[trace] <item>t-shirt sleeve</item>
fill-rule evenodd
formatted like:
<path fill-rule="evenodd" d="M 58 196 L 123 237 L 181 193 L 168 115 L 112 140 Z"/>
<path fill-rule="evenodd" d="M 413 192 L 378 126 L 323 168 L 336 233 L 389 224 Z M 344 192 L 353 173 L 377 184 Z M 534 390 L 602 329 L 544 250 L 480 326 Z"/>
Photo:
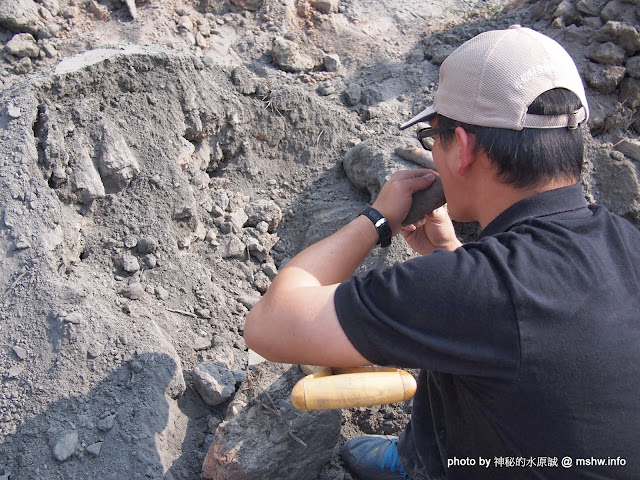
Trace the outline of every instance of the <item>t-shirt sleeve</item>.
<path fill-rule="evenodd" d="M 454 252 L 439 251 L 392 266 L 375 269 L 358 275 L 340 285 L 335 294 L 335 307 L 342 328 L 358 352 L 374 364 L 426 369 L 447 373 L 511 379 L 516 375 L 519 362 L 519 338 L 515 312 L 508 290 L 500 277 L 500 270 L 486 254 L 460 247 Z"/>

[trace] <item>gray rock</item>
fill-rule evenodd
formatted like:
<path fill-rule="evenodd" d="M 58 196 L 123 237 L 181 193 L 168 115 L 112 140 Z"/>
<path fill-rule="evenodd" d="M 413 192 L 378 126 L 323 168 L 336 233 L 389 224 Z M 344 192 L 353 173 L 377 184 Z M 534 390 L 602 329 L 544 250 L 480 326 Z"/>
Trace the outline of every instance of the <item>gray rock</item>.
<path fill-rule="evenodd" d="M 600 15 L 600 12 L 605 3 L 603 0 L 577 0 L 576 7 L 578 11 L 585 15 L 590 16 L 596 17 Z"/>
<path fill-rule="evenodd" d="M 587 52 L 587 57 L 592 60 L 600 64 L 609 65 L 621 65 L 627 56 L 624 48 L 612 42 L 607 42 L 605 43 L 595 43 L 591 45 Z"/>
<path fill-rule="evenodd" d="M 613 0 L 608 2 L 605 7 L 601 10 L 600 15 L 603 20 L 607 21 L 612 20 L 619 21 L 623 21 L 630 18 L 633 18 L 634 13 L 634 5 L 629 3 L 618 0 Z"/>
<path fill-rule="evenodd" d="M 215 406 L 228 400 L 234 395 L 236 381 L 234 376 L 227 366 L 220 362 L 214 363 L 202 363 L 197 365 L 193 371 L 194 385 L 196 389 L 203 399 L 208 405 Z"/>
<path fill-rule="evenodd" d="M 239 302 L 249 310 L 255 306 L 261 298 L 261 296 L 259 295 L 241 295 L 237 298 L 238 302 Z"/>
<path fill-rule="evenodd" d="M 328 54 L 324 56 L 324 65 L 326 70 L 330 72 L 334 72 L 338 71 L 341 65 L 340 58 L 338 54 Z"/>
<path fill-rule="evenodd" d="M 38 5 L 32 0 L 0 0 L 0 25 L 5 27 L 14 32 L 27 32 L 36 35 L 43 29 L 43 22 L 38 12 Z"/>
<path fill-rule="evenodd" d="M 77 325 L 83 323 L 84 319 L 83 315 L 79 312 L 72 312 L 65 316 L 63 320 L 65 323 L 69 323 Z"/>
<path fill-rule="evenodd" d="M 323 52 L 313 45 L 306 45 L 279 37 L 274 40 L 272 50 L 272 56 L 275 63 L 283 70 L 289 72 L 308 72 L 318 67 L 323 64 L 324 58 Z"/>
<path fill-rule="evenodd" d="M 142 254 L 151 254 L 156 252 L 158 245 L 158 241 L 154 237 L 150 236 L 144 236 L 138 240 L 136 247 L 137 251 Z"/>
<path fill-rule="evenodd" d="M 456 48 L 452 45 L 444 44 L 442 45 L 435 45 L 432 49 L 427 48 L 425 51 L 425 58 L 429 59 L 433 64 L 437 65 L 441 65 L 444 61 Z"/>
<path fill-rule="evenodd" d="M 262 271 L 272 280 L 274 279 L 278 272 L 277 268 L 275 264 L 271 262 L 269 262 L 262 265 Z"/>
<path fill-rule="evenodd" d="M 634 26 L 626 23 L 614 21 L 608 21 L 598 32 L 594 38 L 596 40 L 602 42 L 614 42 L 623 47 L 628 55 L 631 55 L 640 50 L 640 35 Z"/>
<path fill-rule="evenodd" d="M 7 112 L 8 116 L 12 119 L 15 119 L 20 118 L 21 114 L 21 110 L 19 106 L 16 106 L 12 103 L 8 103 L 7 106 Z"/>
<path fill-rule="evenodd" d="M 42 44 L 42 50 L 48 58 L 56 58 L 58 57 L 58 53 L 54 46 L 50 43 L 46 42 Z"/>
<path fill-rule="evenodd" d="M 100 454 L 100 452 L 103 442 L 97 442 L 95 443 L 90 445 L 86 447 L 85 451 L 96 457 Z"/>
<path fill-rule="evenodd" d="M 204 461 L 202 472 L 205 479 L 214 480 L 266 479 L 293 480 L 316 478 L 322 468 L 332 455 L 340 436 L 341 414 L 340 410 L 313 411 L 296 411 L 290 403 L 290 394 L 294 385 L 303 375 L 297 366 L 264 362 L 252 366 L 249 371 L 249 378 L 246 383 L 252 388 L 241 388 L 232 401 L 234 408 L 216 430 L 214 440 Z"/>
<path fill-rule="evenodd" d="M 87 357 L 91 359 L 97 358 L 97 357 L 101 356 L 104 352 L 105 346 L 101 343 L 97 341 L 96 341 L 89 345 L 89 346 L 87 350 Z"/>
<path fill-rule="evenodd" d="M 213 201 L 215 205 L 219 207 L 223 212 L 228 211 L 230 204 L 230 199 L 228 194 L 226 190 L 214 190 L 211 195 Z"/>
<path fill-rule="evenodd" d="M 211 338 L 197 336 L 195 339 L 192 346 L 195 351 L 200 351 L 205 350 L 210 348 L 212 344 L 212 342 Z"/>
<path fill-rule="evenodd" d="M 140 266 L 137 258 L 129 253 L 124 253 L 119 259 L 116 263 L 127 273 L 132 274 L 140 270 Z"/>
<path fill-rule="evenodd" d="M 269 279 L 265 273 L 261 272 L 257 272 L 254 276 L 254 285 L 257 290 L 262 293 L 265 293 L 268 289 L 271 283 L 270 279 Z"/>
<path fill-rule="evenodd" d="M 187 203 L 182 202 L 178 204 L 174 207 L 173 219 L 177 220 L 186 220 L 194 217 L 196 210 L 196 205 L 191 200 Z"/>
<path fill-rule="evenodd" d="M 125 297 L 132 300 L 138 300 L 144 297 L 145 293 L 144 288 L 140 282 L 135 282 L 132 284 L 128 285 L 123 289 L 121 290 L 121 294 Z"/>
<path fill-rule="evenodd" d="M 359 83 L 353 82 L 348 84 L 345 90 L 345 97 L 346 103 L 350 106 L 354 106 L 360 103 L 362 96 L 362 87 Z"/>
<path fill-rule="evenodd" d="M 393 153 L 397 142 L 396 138 L 389 136 L 379 136 L 361 143 L 352 148 L 345 156 L 343 160 L 343 166 L 348 177 L 355 186 L 362 190 L 367 190 L 371 196 L 371 203 L 375 200 L 381 188 L 396 170 L 403 169 L 421 168 L 424 166 L 404 159 Z"/>
<path fill-rule="evenodd" d="M 245 209 L 248 218 L 244 224 L 248 226 L 255 227 L 261 222 L 266 222 L 268 225 L 268 232 L 273 232 L 276 230 L 282 219 L 282 212 L 279 206 L 272 200 L 263 199 L 259 199 L 250 203 Z"/>
<path fill-rule="evenodd" d="M 60 5 L 58 0 L 41 0 L 41 2 L 40 2 L 53 16 L 57 16 L 60 12 Z"/>
<path fill-rule="evenodd" d="M 250 95 L 256 92 L 257 86 L 257 81 L 255 75 L 251 72 L 244 66 L 239 66 L 234 68 L 231 74 L 231 79 L 233 83 L 240 92 L 244 95 Z"/>
<path fill-rule="evenodd" d="M 72 169 L 72 189 L 80 203 L 87 203 L 106 196 L 105 189 L 100 175 L 94 164 L 94 163 L 87 150 L 86 142 L 80 141 L 73 141 L 74 157 L 74 163 Z"/>
<path fill-rule="evenodd" d="M 332 94 L 336 92 L 336 89 L 334 85 L 330 82 L 324 82 L 319 85 L 318 86 L 316 90 L 319 95 L 323 96 L 327 96 Z"/>
<path fill-rule="evenodd" d="M 131 17 L 135 20 L 137 17 L 137 10 L 135 0 L 125 0 L 125 3 L 129 11 Z"/>
<path fill-rule="evenodd" d="M 230 234 L 223 237 L 220 241 L 220 248 L 222 258 L 241 258 L 245 256 L 246 246 L 235 234 Z"/>
<path fill-rule="evenodd" d="M 168 290 L 161 286 L 156 287 L 156 297 L 161 300 L 166 300 L 169 298 L 169 294 Z"/>
<path fill-rule="evenodd" d="M 554 17 L 562 18 L 566 25 L 575 24 L 579 22 L 581 18 L 580 13 L 576 7 L 573 1 L 569 0 L 562 0 L 556 9 L 554 13 Z"/>
<path fill-rule="evenodd" d="M 225 220 L 230 223 L 233 227 L 233 232 L 240 232 L 247 221 L 249 217 L 248 216 L 243 209 L 238 209 L 230 213 L 225 216 Z"/>
<path fill-rule="evenodd" d="M 138 161 L 129 147 L 123 135 L 119 133 L 115 127 L 105 125 L 103 129 L 103 139 L 98 160 L 99 171 L 104 185 L 108 193 L 114 193 L 123 190 L 129 184 L 132 179 L 140 173 Z"/>
<path fill-rule="evenodd" d="M 626 156 L 637 162 L 640 162 L 640 140 L 630 138 L 626 138 L 617 142 L 614 146 L 616 150 L 622 153 Z"/>
<path fill-rule="evenodd" d="M 626 78 L 621 82 L 620 93 L 620 99 L 627 105 L 634 109 L 640 106 L 640 79 L 634 78 Z"/>
<path fill-rule="evenodd" d="M 40 57 L 40 50 L 37 45 L 35 38 L 29 33 L 20 33 L 13 36 L 10 41 L 6 44 L 5 48 L 7 52 L 19 58 L 25 57 L 36 58 Z"/>
<path fill-rule="evenodd" d="M 624 77 L 625 73 L 625 68 L 621 66 L 607 66 L 589 62 L 586 67 L 583 73 L 583 76 L 586 82 L 592 87 L 602 93 L 613 93 L 616 89 Z"/>
<path fill-rule="evenodd" d="M 18 74 L 25 74 L 31 72 L 33 68 L 32 60 L 28 57 L 22 57 L 17 63 L 14 67 L 14 71 Z"/>
<path fill-rule="evenodd" d="M 67 460 L 74 453 L 78 443 L 78 432 L 75 430 L 70 430 L 63 433 L 54 445 L 52 451 L 53 456 L 57 461 L 61 462 Z"/>
<path fill-rule="evenodd" d="M 618 160 L 612 158 L 609 151 L 600 146 L 588 143 L 588 148 L 593 151 L 588 155 L 593 160 L 594 168 L 592 175 L 595 182 L 596 200 L 616 214 L 637 219 L 640 214 L 640 187 L 637 175 L 637 171 L 632 161 L 625 158 Z"/>
<path fill-rule="evenodd" d="M 16 345 L 14 347 L 13 345 L 13 350 L 17 357 L 21 360 L 25 360 L 27 357 L 27 352 L 23 347 Z"/>
<path fill-rule="evenodd" d="M 105 432 L 111 430 L 115 424 L 116 416 L 115 414 L 111 414 L 106 416 L 98 421 L 96 425 L 98 429 L 99 430 Z"/>
<path fill-rule="evenodd" d="M 338 0 L 311 0 L 310 2 L 311 6 L 319 11 L 324 14 L 329 14 L 338 11 Z"/>
<path fill-rule="evenodd" d="M 636 78 L 640 78 L 640 56 L 635 56 L 627 59 L 626 64 L 627 73 L 632 77 Z"/>
<path fill-rule="evenodd" d="M 231 0 L 231 4 L 232 3 L 237 6 L 246 10 L 252 11 L 256 11 L 260 9 L 263 3 L 263 0 Z"/>
<path fill-rule="evenodd" d="M 96 19 L 101 20 L 105 20 L 109 18 L 109 11 L 107 7 L 98 3 L 94 0 L 91 0 L 87 7 L 88 11 L 94 15 Z"/>
<path fill-rule="evenodd" d="M 20 365 L 14 365 L 9 368 L 8 373 L 8 378 L 13 379 L 18 378 L 23 371 L 24 371 L 24 367 Z"/>

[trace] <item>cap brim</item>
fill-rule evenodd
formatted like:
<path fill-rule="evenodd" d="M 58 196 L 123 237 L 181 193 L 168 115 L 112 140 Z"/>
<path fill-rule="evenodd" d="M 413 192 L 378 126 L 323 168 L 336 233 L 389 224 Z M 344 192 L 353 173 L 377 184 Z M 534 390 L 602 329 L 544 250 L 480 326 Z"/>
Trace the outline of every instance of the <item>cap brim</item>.
<path fill-rule="evenodd" d="M 407 122 L 400 125 L 399 130 L 403 130 L 418 123 L 427 121 L 433 117 L 437 113 L 433 105 L 428 107 L 424 110 L 415 116 Z"/>

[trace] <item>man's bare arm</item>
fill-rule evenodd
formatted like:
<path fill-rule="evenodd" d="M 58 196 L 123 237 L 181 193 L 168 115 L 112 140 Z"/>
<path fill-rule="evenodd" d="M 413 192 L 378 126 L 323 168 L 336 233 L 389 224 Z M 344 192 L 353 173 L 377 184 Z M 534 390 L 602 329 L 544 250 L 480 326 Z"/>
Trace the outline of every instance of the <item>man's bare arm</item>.
<path fill-rule="evenodd" d="M 248 346 L 269 360 L 287 363 L 300 363 L 333 366 L 354 366 L 370 364 L 353 346 L 340 326 L 334 305 L 334 294 L 339 284 L 351 277 L 359 265 L 378 241 L 378 233 L 372 222 L 364 216 L 360 216 L 329 237 L 309 247 L 292 259 L 275 278 L 268 291 L 247 317 L 244 334 Z M 396 173 L 384 187 L 374 205 L 387 219 L 394 235 L 400 230 L 400 225 L 411 205 L 411 197 L 414 191 L 426 188 L 433 182 L 433 177 L 424 177 L 429 172 L 423 169 Z"/>

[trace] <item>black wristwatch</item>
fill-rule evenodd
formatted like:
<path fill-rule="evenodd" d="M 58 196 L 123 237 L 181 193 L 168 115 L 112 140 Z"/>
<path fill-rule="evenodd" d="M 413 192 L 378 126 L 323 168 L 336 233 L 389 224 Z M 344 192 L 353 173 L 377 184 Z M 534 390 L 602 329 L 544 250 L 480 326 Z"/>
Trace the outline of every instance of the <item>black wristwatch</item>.
<path fill-rule="evenodd" d="M 364 215 L 372 221 L 378 232 L 379 238 L 377 244 L 384 248 L 388 247 L 390 245 L 392 237 L 392 231 L 386 219 L 380 212 L 373 208 L 369 207 L 363 211 L 360 215 Z"/>

